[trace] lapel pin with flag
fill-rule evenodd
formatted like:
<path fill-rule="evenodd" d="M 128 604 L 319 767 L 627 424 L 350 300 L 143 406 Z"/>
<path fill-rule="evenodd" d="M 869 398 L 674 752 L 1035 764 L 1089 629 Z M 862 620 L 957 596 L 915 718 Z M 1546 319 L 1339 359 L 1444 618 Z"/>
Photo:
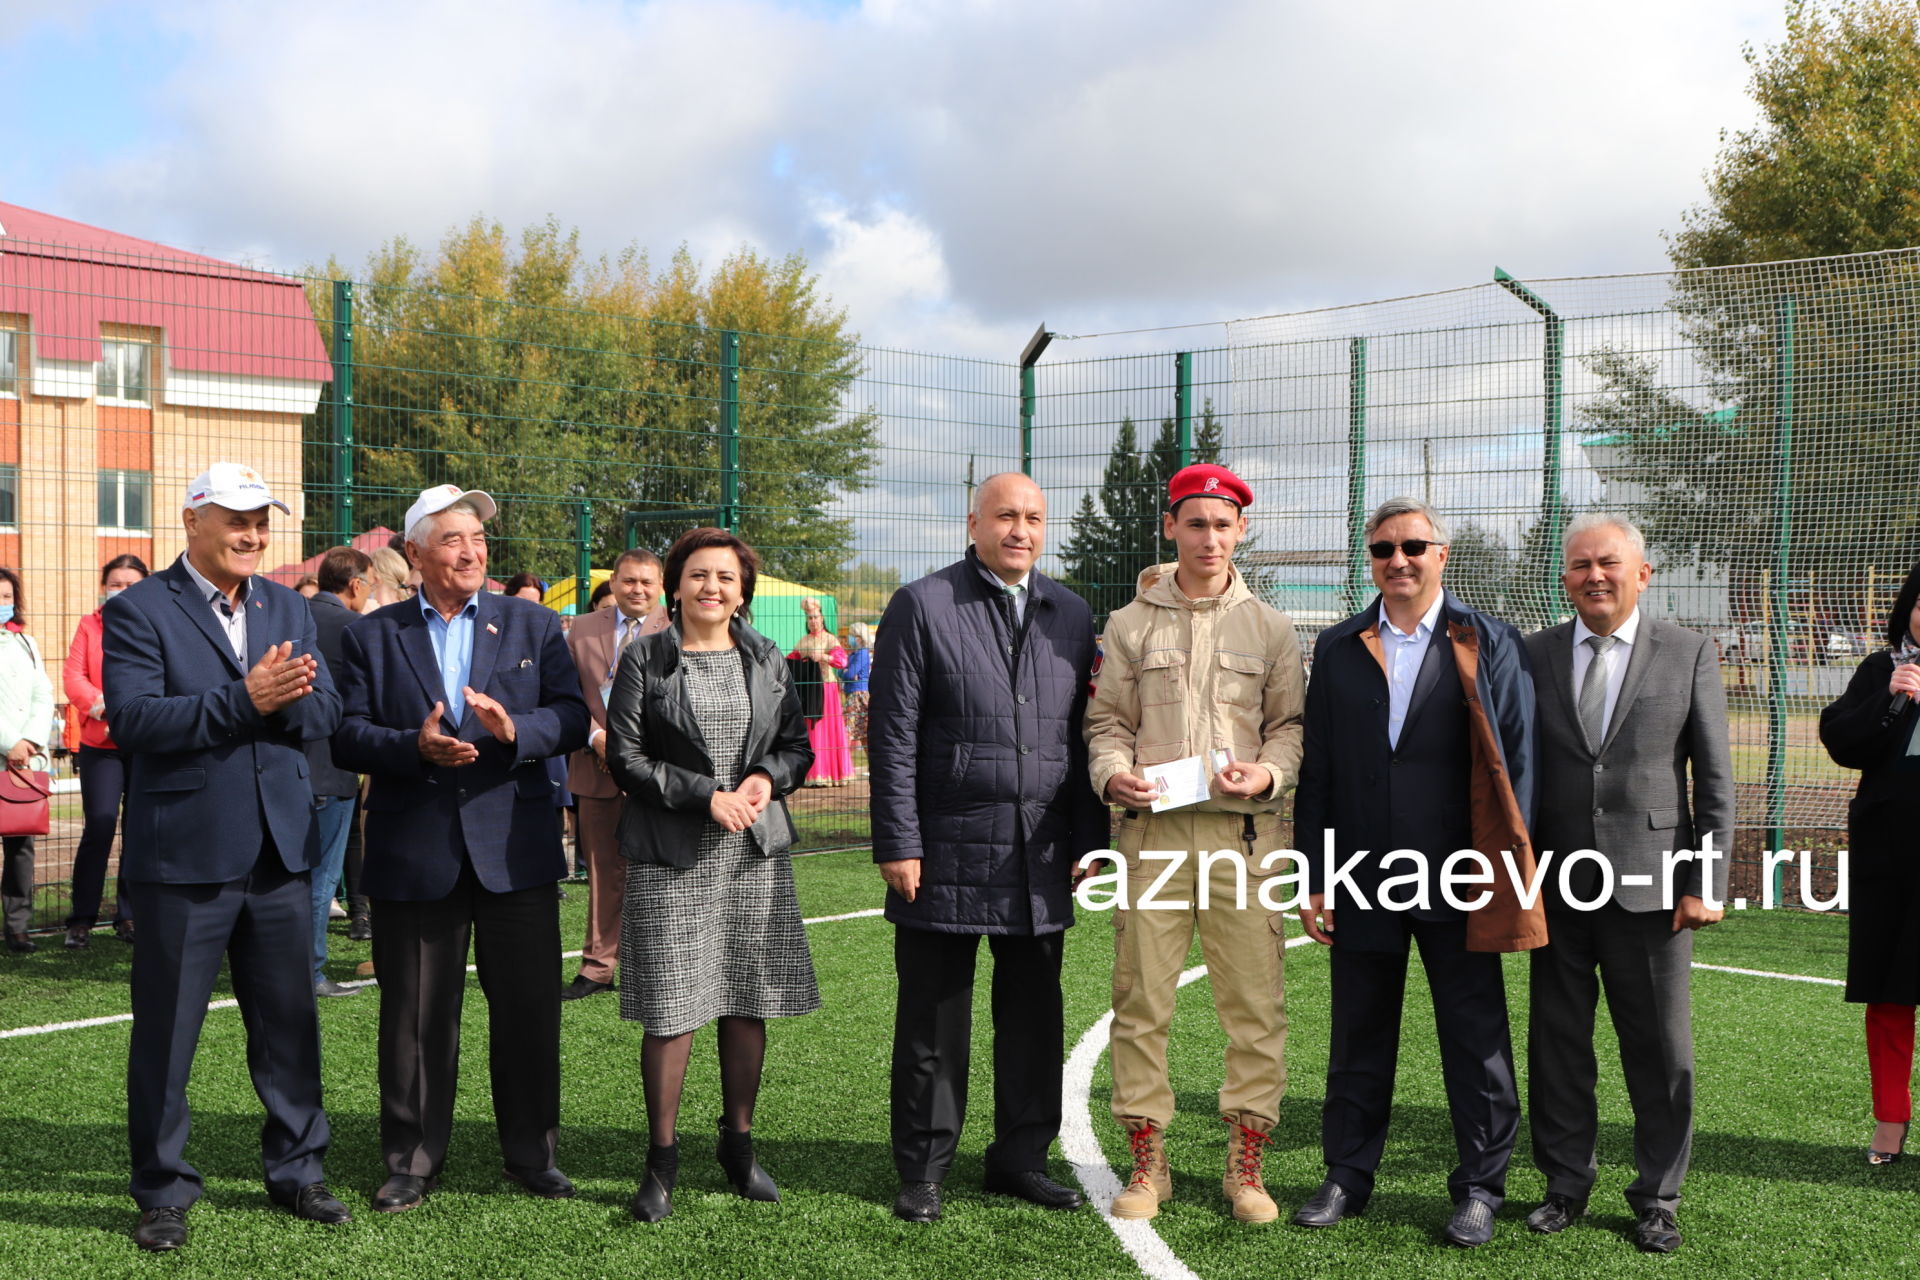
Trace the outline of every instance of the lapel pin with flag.
<path fill-rule="evenodd" d="M 491 634 L 498 635 L 498 629 L 496 625 L 490 622 L 491 623 L 486 624 L 486 631 Z"/>

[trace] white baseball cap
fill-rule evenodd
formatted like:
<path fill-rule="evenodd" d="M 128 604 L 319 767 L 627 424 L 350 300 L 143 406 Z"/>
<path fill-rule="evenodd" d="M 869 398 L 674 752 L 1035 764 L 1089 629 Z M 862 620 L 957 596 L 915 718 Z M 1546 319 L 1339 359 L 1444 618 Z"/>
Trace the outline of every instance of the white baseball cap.
<path fill-rule="evenodd" d="M 208 505 L 217 505 L 232 511 L 250 511 L 271 505 L 287 514 L 291 514 L 287 504 L 273 496 L 262 476 L 250 466 L 228 462 L 216 462 L 194 479 L 187 488 L 183 508 L 196 510 Z"/>
<path fill-rule="evenodd" d="M 453 484 L 445 484 L 424 489 L 405 515 L 403 533 L 410 533 L 418 521 L 446 509 L 459 501 L 466 500 L 472 504 L 483 522 L 492 518 L 497 512 L 497 504 L 487 493 L 477 490 L 463 490 Z"/>

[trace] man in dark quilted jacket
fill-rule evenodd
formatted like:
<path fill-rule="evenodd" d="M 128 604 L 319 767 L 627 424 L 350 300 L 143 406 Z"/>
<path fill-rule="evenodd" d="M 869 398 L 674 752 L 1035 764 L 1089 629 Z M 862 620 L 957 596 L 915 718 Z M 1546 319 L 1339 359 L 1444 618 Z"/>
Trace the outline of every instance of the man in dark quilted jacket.
<path fill-rule="evenodd" d="M 1079 856 L 1109 846 L 1107 810 L 1090 787 L 1082 728 L 1095 641 L 1087 603 L 1033 569 L 1045 543 L 1046 497 L 1029 477 L 1009 472 L 981 484 L 967 525 L 972 545 L 962 560 L 896 591 L 882 618 L 874 650 L 869 737 L 874 855 L 887 885 L 886 916 L 896 927 L 895 960 L 899 984 L 892 1072 L 892 1145 L 901 1187 L 893 1212 L 907 1221 L 932 1222 L 941 1216 L 940 1187 L 952 1161 L 966 1109 L 973 983 L 979 939 L 987 936 L 993 959 L 995 1139 L 986 1152 L 985 1189 L 1050 1208 L 1077 1209 L 1083 1198 L 1046 1176 L 1047 1153 L 1060 1128 L 1063 1044 L 1060 972 L 1064 931 L 1072 922 L 1071 891 Z"/>

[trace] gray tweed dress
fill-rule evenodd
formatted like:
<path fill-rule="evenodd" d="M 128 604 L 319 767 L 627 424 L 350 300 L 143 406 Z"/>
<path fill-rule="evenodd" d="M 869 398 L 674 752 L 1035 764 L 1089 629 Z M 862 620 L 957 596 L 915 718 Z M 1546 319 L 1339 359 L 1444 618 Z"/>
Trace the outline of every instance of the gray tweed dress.
<path fill-rule="evenodd" d="M 628 865 L 620 946 L 620 1011 L 623 1019 L 642 1022 L 647 1035 L 670 1037 L 689 1032 L 721 1016 L 771 1018 L 803 1015 L 821 1004 L 787 854 L 762 857 L 748 832 L 730 833 L 710 819 L 703 827 L 695 865 L 684 870 L 645 862 Z M 738 650 L 682 651 L 681 664 L 690 705 L 715 764 L 716 784 L 725 791 L 739 785 L 750 713 L 743 655 Z"/>

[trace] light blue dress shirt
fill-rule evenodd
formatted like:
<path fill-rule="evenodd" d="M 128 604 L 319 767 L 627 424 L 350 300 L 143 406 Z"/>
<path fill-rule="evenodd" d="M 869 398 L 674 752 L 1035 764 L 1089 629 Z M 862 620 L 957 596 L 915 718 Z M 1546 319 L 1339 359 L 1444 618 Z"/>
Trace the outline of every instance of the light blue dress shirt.
<path fill-rule="evenodd" d="M 464 717 L 465 703 L 463 690 L 469 683 L 474 640 L 474 627 L 477 614 L 477 593 L 469 598 L 449 622 L 430 604 L 424 590 L 418 598 L 431 638 L 445 693 L 446 715 L 457 727 Z"/>
<path fill-rule="evenodd" d="M 1412 693 L 1443 602 L 1443 598 L 1437 598 L 1412 633 L 1401 632 L 1389 619 L 1383 603 L 1379 612 L 1379 632 L 1387 665 L 1390 698 L 1389 737 L 1391 747 L 1396 748 L 1409 708 Z"/>

